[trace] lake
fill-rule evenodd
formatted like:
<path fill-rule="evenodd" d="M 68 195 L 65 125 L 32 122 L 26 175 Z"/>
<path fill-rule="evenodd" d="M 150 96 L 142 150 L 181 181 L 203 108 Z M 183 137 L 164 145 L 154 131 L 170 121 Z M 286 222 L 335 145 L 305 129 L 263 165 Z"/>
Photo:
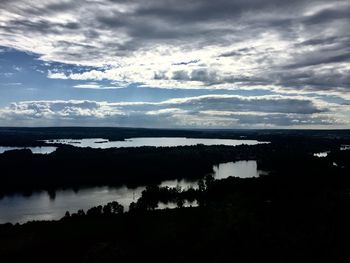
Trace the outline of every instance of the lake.
<path fill-rule="evenodd" d="M 117 201 L 125 207 L 125 210 L 127 210 L 131 202 L 136 202 L 145 188 L 143 186 L 133 189 L 128 188 L 124 186 L 119 188 L 105 187 L 98 187 L 82 189 L 76 191 L 70 190 L 57 190 L 54 196 L 50 196 L 46 191 L 33 193 L 31 196 L 24 196 L 19 194 L 6 196 L 0 200 L 0 223 L 10 222 L 15 223 L 17 222 L 22 223 L 32 220 L 56 220 L 62 218 L 66 211 L 75 212 L 80 209 L 86 210 L 94 206 L 107 204 L 108 202 Z M 253 177 L 257 177 L 266 173 L 257 169 L 257 161 L 242 161 L 223 163 L 213 167 L 213 174 L 215 179 L 221 179 L 233 176 L 244 178 Z M 197 181 L 175 180 L 164 181 L 159 185 L 173 187 L 178 186 L 185 189 L 189 187 L 198 188 Z M 173 208 L 174 204 L 159 204 L 159 208 Z M 193 205 L 189 203 L 188 206 Z"/>
<path fill-rule="evenodd" d="M 36 147 L 14 147 L 0 146 L 0 154 L 1 154 L 7 151 L 16 150 L 28 149 L 32 151 L 33 154 L 49 154 L 55 151 L 56 151 L 57 147 L 50 146 Z"/>
<path fill-rule="evenodd" d="M 192 146 L 200 144 L 207 145 L 207 146 L 214 145 L 222 145 L 231 146 L 244 145 L 255 145 L 269 142 L 262 142 L 255 140 L 244 140 L 224 139 L 202 138 L 171 137 L 139 137 L 137 138 L 130 138 L 123 141 L 110 141 L 106 139 L 101 138 L 79 139 L 61 139 L 45 140 L 45 143 L 50 144 L 58 144 L 71 145 L 77 147 L 86 147 L 106 149 L 107 148 L 114 148 L 137 147 L 147 146 L 160 147 Z"/>
<path fill-rule="evenodd" d="M 228 146 L 249 145 L 253 145 L 269 143 L 270 142 L 262 142 L 255 140 L 245 140 L 223 139 L 201 138 L 170 137 L 139 137 L 137 138 L 130 138 L 123 141 L 110 141 L 106 139 L 101 138 L 71 139 L 59 139 L 43 140 L 47 144 L 54 144 L 69 145 L 77 147 L 88 147 L 98 149 L 116 148 L 137 147 L 147 146 L 156 147 L 165 147 L 188 146 L 193 146 L 201 144 L 209 146 L 212 145 L 224 145 Z M 29 149 L 35 154 L 49 154 L 56 151 L 57 147 L 52 146 L 32 147 L 16 147 L 0 146 L 0 154 L 1 154 L 7 151 L 16 150 Z"/>
<path fill-rule="evenodd" d="M 327 157 L 330 152 L 328 151 L 324 152 L 314 153 L 313 156 L 321 158 Z"/>
<path fill-rule="evenodd" d="M 214 179 L 224 179 L 230 177 L 230 176 L 242 178 L 252 178 L 267 174 L 267 172 L 263 171 L 257 169 L 257 162 L 253 160 L 247 161 L 241 161 L 222 163 L 218 165 L 214 165 L 213 168 L 214 174 L 213 172 Z M 189 188 L 198 188 L 198 181 L 190 181 L 182 179 L 180 180 L 171 180 L 163 181 L 159 186 L 166 187 L 164 186 L 172 187 L 176 187 L 178 186 L 184 189 Z"/>
<path fill-rule="evenodd" d="M 70 190 L 57 190 L 55 194 L 54 198 L 45 191 L 33 193 L 31 196 L 24 196 L 19 194 L 7 196 L 0 200 L 0 223 L 11 222 L 18 222 L 22 223 L 32 220 L 56 220 L 62 218 L 66 211 L 75 212 L 80 209 L 84 209 L 84 211 L 94 206 L 103 205 L 116 200 L 125 207 L 128 207 L 131 202 L 137 201 L 145 187 L 139 187 L 135 189 L 130 189 L 124 186 L 119 188 L 102 187 L 98 187 L 83 189 L 76 191 Z"/>
<path fill-rule="evenodd" d="M 340 150 L 342 151 L 346 150 L 350 150 L 350 145 L 341 145 Z"/>

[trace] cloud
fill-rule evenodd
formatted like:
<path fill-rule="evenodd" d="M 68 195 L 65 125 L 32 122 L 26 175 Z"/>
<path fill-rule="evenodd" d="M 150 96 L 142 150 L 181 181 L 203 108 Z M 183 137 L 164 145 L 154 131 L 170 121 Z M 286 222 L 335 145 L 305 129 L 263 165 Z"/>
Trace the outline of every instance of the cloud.
<path fill-rule="evenodd" d="M 254 127 L 348 127 L 350 118 L 350 34 L 348 28 L 350 21 L 350 2 L 346 0 L 298 0 L 292 1 L 270 0 L 147 0 L 62 0 L 33 1 L 17 0 L 1 0 L 0 5 L 0 38 L 1 54 L 7 54 L 9 47 L 30 53 L 44 65 L 36 70 L 47 72 L 47 82 L 36 81 L 36 85 L 46 86 L 46 82 L 54 83 L 55 91 L 51 95 L 40 93 L 37 98 L 69 98 L 69 94 L 60 94 L 57 87 L 70 87 L 73 98 L 90 98 L 90 100 L 53 100 L 19 101 L 0 109 L 1 125 L 93 125 L 163 127 L 221 127 L 225 128 Z M 130 100 L 135 99 L 134 94 L 141 87 L 157 88 L 146 94 L 145 98 L 155 101 L 117 102 L 96 101 L 107 97 L 91 95 L 103 90 L 126 88 L 130 85 L 135 88 L 130 93 Z M 27 68 L 14 60 L 15 65 L 10 65 L 8 70 L 0 73 L 6 88 L 13 83 L 23 83 L 19 87 L 27 88 L 26 78 L 13 80 L 16 74 L 26 74 Z M 188 91 L 181 94 L 208 94 L 203 96 L 166 99 L 162 96 L 171 92 L 158 89 L 200 89 L 205 91 L 196 92 Z M 263 96 L 246 96 L 228 95 L 223 93 L 250 95 L 255 94 L 275 94 Z M 264 92 L 254 93 L 257 89 Z"/>
<path fill-rule="evenodd" d="M 0 45 L 14 48 L 39 54 L 41 60 L 67 63 L 77 66 L 94 66 L 94 69 L 76 73 L 66 71 L 48 72 L 48 77 L 54 79 L 67 79 L 93 81 L 105 80 L 122 82 L 150 87 L 173 88 L 243 89 L 262 88 L 280 91 L 302 91 L 329 92 L 348 94 L 350 87 L 349 83 L 350 57 L 349 42 L 350 2 L 346 0 L 325 1 L 327 0 L 293 1 L 267 0 L 193 0 L 154 0 L 144 1 L 140 0 L 120 1 L 104 0 L 96 1 L 70 0 L 60 1 L 50 0 L 43 2 L 36 0 L 31 1 L 17 0 L 13 1 L 3 0 L 0 4 Z"/>
<path fill-rule="evenodd" d="M 159 102 L 102 102 L 82 100 L 31 101 L 17 102 L 0 109 L 0 120 L 3 125 L 36 126 L 43 126 L 52 125 L 65 126 L 70 125 L 87 126 L 91 125 L 96 126 L 106 125 L 111 126 L 131 126 L 179 128 L 187 127 L 204 128 L 217 127 L 228 128 L 288 127 L 323 127 L 348 125 L 338 117 L 339 111 L 338 105 L 328 104 L 318 100 L 299 97 L 265 96 L 255 97 L 247 97 L 228 95 L 206 95 L 195 97 L 171 99 Z"/>
<path fill-rule="evenodd" d="M 246 97 L 231 95 L 205 95 L 203 96 L 181 99 L 174 99 L 163 102 L 166 105 L 180 105 L 185 108 L 203 110 L 228 110 L 242 112 L 249 111 L 264 112 L 268 112 L 310 114 L 324 112 L 328 110 L 317 106 L 312 100 L 296 98 L 291 97 L 275 96 Z"/>
<path fill-rule="evenodd" d="M 72 87 L 76 88 L 89 89 L 97 89 L 101 87 L 97 84 L 79 84 Z"/>
<path fill-rule="evenodd" d="M 100 103 L 92 101 L 79 101 L 72 100 L 68 101 L 33 101 L 25 102 L 13 103 L 7 108 L 2 112 L 6 115 L 10 116 L 15 115 L 32 118 L 33 119 L 39 118 L 43 118 L 52 119 L 57 117 L 70 119 L 70 118 L 91 116 L 95 118 L 104 117 L 110 112 L 105 112 L 106 109 Z M 117 114 L 117 110 L 113 113 Z"/>
<path fill-rule="evenodd" d="M 91 83 L 82 84 L 78 84 L 73 86 L 74 88 L 83 89 L 90 89 L 103 90 L 120 89 L 124 87 L 110 86 L 102 86 L 98 84 L 95 82 L 89 82 Z"/>

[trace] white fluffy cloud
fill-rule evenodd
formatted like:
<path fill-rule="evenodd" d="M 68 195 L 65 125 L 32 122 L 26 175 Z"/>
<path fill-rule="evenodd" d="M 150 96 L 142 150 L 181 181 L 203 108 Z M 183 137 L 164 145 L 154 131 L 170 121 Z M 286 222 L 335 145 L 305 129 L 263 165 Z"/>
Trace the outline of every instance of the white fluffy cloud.
<path fill-rule="evenodd" d="M 101 90 L 118 89 L 123 88 L 123 86 L 102 86 L 96 82 L 87 82 L 89 83 L 82 84 L 78 84 L 72 87 L 82 89 L 92 89 Z"/>
<path fill-rule="evenodd" d="M 100 68 L 79 73 L 63 72 L 49 72 L 48 77 L 53 78 L 96 81 L 101 79 L 137 83 L 150 87 L 177 88 L 257 88 L 337 92 L 348 97 L 350 81 L 350 62 L 349 49 L 350 37 L 348 28 L 349 22 L 350 2 L 346 0 L 327 1 L 323 0 L 302 1 L 258 0 L 197 0 L 193 1 L 181 0 L 132 0 L 128 1 L 108 0 L 93 1 L 73 0 L 58 1 L 54 0 L 41 1 L 37 0 L 3 0 L 0 4 L 0 45 L 41 54 L 41 60 L 69 63 L 76 65 L 92 65 Z"/>
<path fill-rule="evenodd" d="M 348 124 L 336 118 L 334 112 L 338 109 L 328 110 L 337 105 L 327 105 L 327 110 L 323 102 L 297 97 L 267 96 L 246 98 L 240 96 L 218 95 L 212 95 L 178 99 L 172 99 L 160 102 L 120 102 L 116 103 L 88 101 L 31 101 L 14 103 L 7 107 L 0 109 L 0 120 L 4 123 L 39 126 L 52 125 L 98 125 L 123 126 L 166 127 L 170 128 L 181 127 L 216 127 L 231 128 L 244 127 L 248 128 L 271 127 L 298 127 L 302 128 L 318 126 L 325 127 L 334 126 L 341 127 Z"/>

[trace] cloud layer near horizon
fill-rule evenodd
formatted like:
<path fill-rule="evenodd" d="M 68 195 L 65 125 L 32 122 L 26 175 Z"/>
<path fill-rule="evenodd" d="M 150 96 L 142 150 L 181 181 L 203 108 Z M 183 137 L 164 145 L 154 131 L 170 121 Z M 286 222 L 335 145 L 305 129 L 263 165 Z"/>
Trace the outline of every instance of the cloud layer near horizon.
<path fill-rule="evenodd" d="M 330 127 L 332 125 L 345 125 L 341 121 L 336 119 L 329 110 L 329 106 L 337 109 L 337 105 L 326 105 L 321 101 L 292 97 L 273 96 L 247 97 L 224 95 L 208 95 L 179 99 L 172 99 L 160 102 L 122 102 L 116 103 L 72 100 L 68 101 L 29 101 L 11 104 L 10 106 L 0 110 L 0 120 L 6 122 L 31 124 L 36 126 L 55 125 L 63 126 L 72 125 L 96 124 L 96 120 L 99 119 L 98 125 L 117 126 L 135 126 L 152 127 L 213 127 L 228 128 L 235 127 L 246 128 L 252 126 L 266 128 L 270 128 L 275 126 L 282 127 L 292 126 L 296 127 L 303 125 L 311 127 L 316 126 Z"/>

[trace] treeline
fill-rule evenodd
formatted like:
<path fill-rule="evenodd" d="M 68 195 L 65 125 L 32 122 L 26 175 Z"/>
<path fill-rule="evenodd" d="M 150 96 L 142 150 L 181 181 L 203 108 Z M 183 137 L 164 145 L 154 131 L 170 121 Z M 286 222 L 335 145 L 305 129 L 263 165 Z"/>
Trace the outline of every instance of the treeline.
<path fill-rule="evenodd" d="M 56 152 L 48 155 L 34 155 L 28 150 L 11 151 L 0 155 L 0 192 L 44 190 L 54 190 L 58 188 L 77 188 L 87 186 L 109 185 L 114 186 L 125 184 L 131 187 L 140 185 L 157 184 L 164 180 L 179 179 L 185 178 L 191 180 L 202 178 L 209 173 L 213 173 L 213 164 L 244 159 L 254 159 L 259 153 L 263 154 L 266 148 L 262 145 L 254 146 L 240 146 L 236 147 L 222 146 L 206 146 L 201 145 L 197 146 L 157 148 L 151 147 L 108 149 L 77 148 L 70 146 L 59 147 Z"/>
<path fill-rule="evenodd" d="M 85 212 L 85 211 L 81 209 L 71 215 L 69 211 L 66 212 L 64 217 L 62 218 L 65 219 L 74 218 L 78 217 L 87 216 L 93 217 L 102 216 L 107 216 L 118 215 L 123 214 L 124 210 L 124 207 L 116 201 L 112 201 L 103 206 L 101 205 L 88 209 L 86 213 Z"/>
<path fill-rule="evenodd" d="M 303 202 L 309 202 L 311 197 L 323 204 L 325 198 L 333 197 L 340 194 L 336 199 L 340 201 L 350 185 L 350 151 L 339 151 L 335 156 L 331 155 L 330 159 L 325 158 L 305 157 L 298 159 L 298 165 L 293 165 L 297 159 L 280 159 L 268 176 L 263 176 L 259 178 L 247 178 L 243 179 L 236 177 L 231 177 L 227 179 L 217 180 L 211 175 L 207 175 L 198 181 L 198 187 L 182 189 L 181 187 L 162 187 L 155 184 L 149 185 L 142 191 L 141 196 L 137 201 L 131 203 L 128 210 L 132 213 L 137 213 L 156 210 L 160 203 L 166 204 L 171 203 L 176 204 L 176 208 L 182 208 L 186 202 L 192 203 L 195 202 L 201 207 L 218 207 L 230 205 L 238 202 L 239 205 L 259 204 L 263 200 L 268 203 L 272 202 L 276 203 L 285 204 L 299 203 L 301 207 L 305 205 Z M 100 215 L 104 215 L 105 207 L 100 206 L 89 209 L 94 211 L 98 210 Z M 339 155 L 343 158 L 337 159 L 341 165 L 329 164 Z M 85 215 L 84 211 L 83 213 L 78 211 L 77 215 Z M 86 216 L 92 213 L 87 211 Z M 114 201 L 114 205 L 120 205 Z"/>
<path fill-rule="evenodd" d="M 271 173 L 278 172 L 298 174 L 300 169 L 307 170 L 310 174 L 333 169 L 333 163 L 338 161 L 342 168 L 350 151 L 340 151 L 338 142 L 330 142 L 311 138 L 306 141 L 298 139 L 293 139 L 252 146 L 242 145 L 234 147 L 230 146 L 205 146 L 165 147 L 161 148 L 151 147 L 108 149 L 77 148 L 72 146 L 63 146 L 58 148 L 56 152 L 48 155 L 33 154 L 28 150 L 18 150 L 6 152 L 0 155 L 0 196 L 12 192 L 20 192 L 29 194 L 33 191 L 40 190 L 46 190 L 53 192 L 59 188 L 69 188 L 78 189 L 82 187 L 105 185 L 118 186 L 125 184 L 132 188 L 141 185 L 157 184 L 164 180 L 179 179 L 197 180 L 213 172 L 213 165 L 225 162 L 241 160 L 257 160 L 259 169 L 268 171 Z M 314 158 L 313 152 L 332 150 L 330 156 L 326 158 Z"/>
<path fill-rule="evenodd" d="M 160 203 L 167 204 L 172 203 L 176 204 L 177 208 L 182 208 L 186 202 L 192 203 L 196 201 L 197 204 L 202 205 L 206 203 L 204 197 L 206 192 L 214 180 L 213 176 L 209 175 L 198 181 L 198 188 L 191 188 L 183 189 L 180 187 L 167 187 L 169 186 L 162 187 L 158 185 L 149 185 L 142 191 L 141 196 L 136 202 L 132 202 L 128 208 L 128 212 L 133 213 L 138 212 L 151 211 L 157 209 Z M 100 205 L 89 209 L 86 213 L 82 210 L 79 210 L 71 215 L 69 211 L 67 211 L 63 219 L 82 216 L 106 216 L 120 214 L 124 213 L 124 207 L 116 201 L 113 201 L 104 206 Z"/>
<path fill-rule="evenodd" d="M 282 141 L 288 139 L 297 139 L 304 141 L 318 139 L 316 140 L 332 141 L 336 140 L 341 143 L 350 142 L 350 130 L 267 130 L 198 130 L 185 130 L 155 129 L 133 128 L 97 127 L 60 127 L 28 128 L 0 127 L 0 146 L 42 146 L 46 144 L 42 140 L 55 139 L 72 139 L 95 138 L 101 138 L 108 139 L 112 141 L 121 140 L 134 137 L 179 137 L 202 138 L 246 139 L 266 141 Z"/>
<path fill-rule="evenodd" d="M 277 262 L 313 262 L 317 261 L 346 262 L 350 260 L 348 245 L 350 241 L 350 199 L 349 195 L 350 181 L 348 174 L 342 174 L 340 169 L 334 169 L 331 174 L 327 170 L 311 175 L 302 169 L 296 177 L 290 174 L 277 174 L 259 178 L 242 179 L 238 178 L 229 178 L 221 180 L 213 180 L 209 177 L 203 181 L 198 189 L 181 190 L 152 186 L 148 187 L 130 212 L 124 212 L 118 203 L 114 202 L 91 209 L 86 212 L 81 211 L 54 222 L 31 222 L 17 227 L 9 224 L 0 226 L 0 258 L 6 262 L 29 261 L 34 259 L 38 262 L 85 262 L 111 262 L 115 261 L 128 262 L 142 261 L 163 262 L 256 262 L 260 261 Z M 160 201 L 188 200 L 189 195 L 199 201 L 199 207 L 155 210 L 155 204 Z"/>

